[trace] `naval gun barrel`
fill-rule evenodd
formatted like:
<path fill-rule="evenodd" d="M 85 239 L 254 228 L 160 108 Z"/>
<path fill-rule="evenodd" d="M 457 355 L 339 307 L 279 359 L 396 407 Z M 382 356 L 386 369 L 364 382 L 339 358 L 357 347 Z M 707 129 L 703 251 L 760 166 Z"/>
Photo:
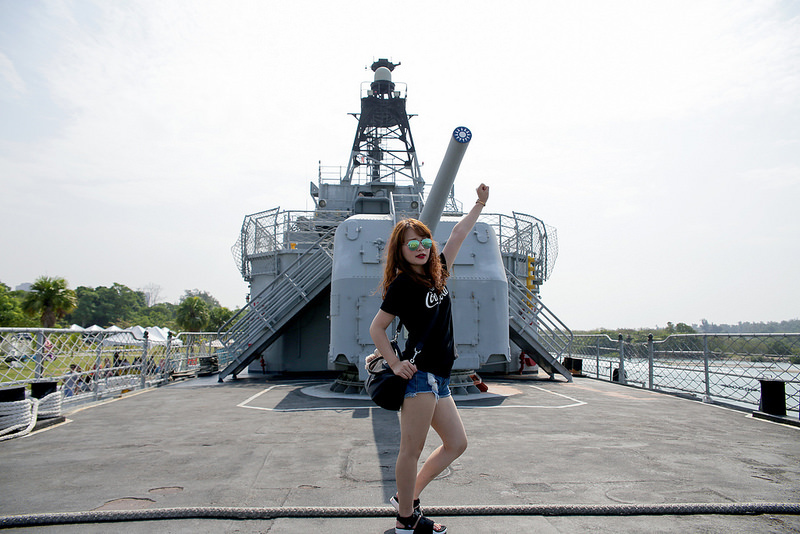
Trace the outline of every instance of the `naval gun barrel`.
<path fill-rule="evenodd" d="M 433 233 L 440 219 L 463 157 L 472 135 L 469 129 L 465 127 L 459 127 L 454 130 L 441 165 L 419 218 Z"/>

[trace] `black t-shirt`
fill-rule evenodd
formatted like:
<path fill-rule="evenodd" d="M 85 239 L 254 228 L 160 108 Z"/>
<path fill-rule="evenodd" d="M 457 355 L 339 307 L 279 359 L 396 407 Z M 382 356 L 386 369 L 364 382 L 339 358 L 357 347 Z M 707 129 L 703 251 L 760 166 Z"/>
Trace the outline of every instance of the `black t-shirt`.
<path fill-rule="evenodd" d="M 455 358 L 452 319 L 451 301 L 446 285 L 440 295 L 434 288 L 428 288 L 416 283 L 406 273 L 402 273 L 390 284 L 380 310 L 399 317 L 408 332 L 408 339 L 403 354 L 403 359 L 411 359 L 420 337 L 424 336 L 435 314 L 435 322 L 431 327 L 421 351 L 415 362 L 418 370 L 429 372 L 442 377 L 449 377 Z M 443 255 L 441 255 L 443 265 L 446 269 Z M 438 315 L 435 311 L 438 306 Z"/>

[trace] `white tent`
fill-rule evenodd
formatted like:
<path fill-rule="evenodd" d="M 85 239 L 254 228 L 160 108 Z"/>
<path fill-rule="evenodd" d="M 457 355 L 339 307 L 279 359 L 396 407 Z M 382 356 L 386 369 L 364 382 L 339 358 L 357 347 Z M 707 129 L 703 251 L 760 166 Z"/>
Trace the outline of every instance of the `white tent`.
<path fill-rule="evenodd" d="M 162 344 L 166 344 L 170 333 L 169 329 L 160 327 L 149 327 L 145 330 L 148 332 L 149 339 L 151 343 Z"/>
<path fill-rule="evenodd" d="M 126 330 L 121 330 L 117 333 L 104 339 L 102 345 L 131 345 L 140 346 L 144 345 L 145 335 L 146 331 L 149 345 L 167 345 L 170 329 L 158 327 L 151 327 L 145 328 L 137 325 Z M 179 339 L 173 338 L 171 341 L 171 347 L 178 347 L 183 346 L 183 342 Z"/>
<path fill-rule="evenodd" d="M 102 345 L 106 346 L 111 345 L 115 346 L 120 345 L 143 346 L 144 342 L 143 338 L 138 340 L 133 333 L 129 331 L 122 331 L 122 332 L 103 338 Z"/>

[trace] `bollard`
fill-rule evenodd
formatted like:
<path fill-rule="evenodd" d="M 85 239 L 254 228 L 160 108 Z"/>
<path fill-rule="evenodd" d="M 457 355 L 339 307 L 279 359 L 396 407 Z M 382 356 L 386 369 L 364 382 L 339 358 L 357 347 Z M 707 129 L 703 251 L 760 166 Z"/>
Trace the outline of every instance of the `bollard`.
<path fill-rule="evenodd" d="M 611 382 L 618 382 L 627 385 L 627 374 L 623 368 L 621 371 L 622 375 L 619 368 L 611 368 Z"/>
<path fill-rule="evenodd" d="M 35 382 L 31 383 L 31 397 L 39 399 L 42 399 L 46 396 L 57 391 L 57 382 L 53 381 L 45 381 L 41 382 Z"/>
<path fill-rule="evenodd" d="M 759 411 L 771 415 L 782 416 L 786 416 L 785 391 L 785 382 L 777 380 L 760 379 L 761 389 L 761 397 L 759 405 Z"/>
<path fill-rule="evenodd" d="M 578 358 L 566 357 L 564 359 L 564 367 L 574 376 L 582 376 L 582 359 Z"/>
<path fill-rule="evenodd" d="M 0 402 L 16 402 L 25 400 L 25 387 L 24 386 L 20 387 L 16 387 L 12 388 L 0 389 Z"/>

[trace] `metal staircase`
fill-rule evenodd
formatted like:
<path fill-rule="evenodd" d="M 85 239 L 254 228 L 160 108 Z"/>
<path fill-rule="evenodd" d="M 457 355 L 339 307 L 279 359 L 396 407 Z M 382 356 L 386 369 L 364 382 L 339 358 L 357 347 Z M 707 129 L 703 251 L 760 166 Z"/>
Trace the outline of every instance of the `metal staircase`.
<path fill-rule="evenodd" d="M 218 353 L 220 383 L 229 375 L 237 376 L 241 372 L 282 334 L 284 329 L 298 313 L 331 284 L 334 227 L 329 229 L 297 257 L 295 261 L 258 294 L 249 300 L 248 304 L 219 329 L 218 338 L 223 348 Z"/>
<path fill-rule="evenodd" d="M 569 349 L 573 335 L 569 328 L 550 310 L 542 302 L 538 297 L 527 289 L 525 285 L 507 269 L 509 300 L 509 338 L 516 344 L 546 372 L 553 378 L 557 372 L 572 383 L 572 375 L 559 360 Z"/>

